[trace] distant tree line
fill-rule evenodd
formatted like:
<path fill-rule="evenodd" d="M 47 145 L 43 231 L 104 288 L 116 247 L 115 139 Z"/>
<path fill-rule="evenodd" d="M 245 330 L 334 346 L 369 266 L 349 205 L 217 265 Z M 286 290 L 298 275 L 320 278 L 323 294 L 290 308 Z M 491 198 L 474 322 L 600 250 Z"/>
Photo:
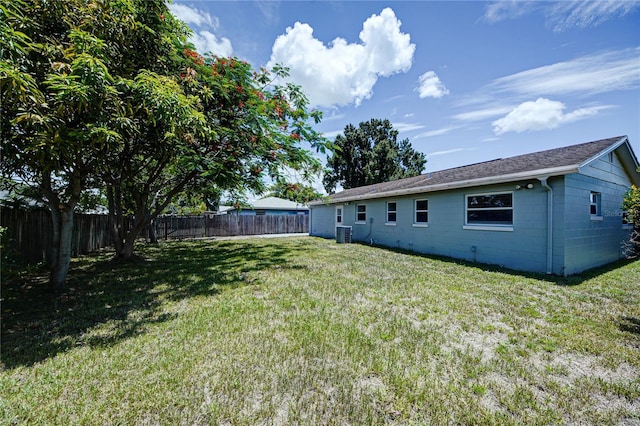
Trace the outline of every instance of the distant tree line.
<path fill-rule="evenodd" d="M 413 148 L 408 139 L 397 141 L 398 133 L 388 119 L 371 119 L 360 123 L 358 127 L 350 124 L 345 127 L 343 133 L 337 136 L 334 143 L 335 149 L 327 161 L 323 182 L 326 191 L 331 194 L 338 185 L 346 189 L 420 175 L 427 161 L 424 153 L 420 153 Z"/>

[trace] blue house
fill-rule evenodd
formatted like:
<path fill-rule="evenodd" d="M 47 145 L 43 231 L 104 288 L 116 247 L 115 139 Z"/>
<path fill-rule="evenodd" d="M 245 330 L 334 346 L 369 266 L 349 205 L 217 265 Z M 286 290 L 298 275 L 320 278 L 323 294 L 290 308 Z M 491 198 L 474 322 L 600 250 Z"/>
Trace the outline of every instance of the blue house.
<path fill-rule="evenodd" d="M 310 235 L 335 239 L 337 226 L 350 226 L 352 240 L 497 265 L 519 270 L 567 275 L 612 262 L 623 257 L 623 242 L 629 239 L 632 225 L 626 224 L 621 207 L 623 196 L 632 184 L 640 186 L 639 164 L 627 137 L 623 136 L 460 167 L 403 179 L 345 190 L 310 205 Z"/>
<path fill-rule="evenodd" d="M 264 215 L 309 215 L 309 207 L 305 205 L 288 200 L 276 197 L 267 197 L 254 201 L 250 206 L 250 207 L 238 208 L 229 207 L 224 210 L 226 214 L 253 215 L 259 216 Z"/>

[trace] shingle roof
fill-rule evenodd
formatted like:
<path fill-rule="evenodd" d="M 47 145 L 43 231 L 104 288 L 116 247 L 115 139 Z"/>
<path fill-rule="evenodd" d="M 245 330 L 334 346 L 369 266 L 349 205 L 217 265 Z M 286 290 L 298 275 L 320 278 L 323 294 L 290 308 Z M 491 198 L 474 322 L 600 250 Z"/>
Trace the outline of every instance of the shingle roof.
<path fill-rule="evenodd" d="M 306 210 L 307 206 L 285 199 L 280 198 L 276 197 L 267 197 L 255 201 L 252 205 L 252 209 L 260 209 L 283 210 Z"/>
<path fill-rule="evenodd" d="M 447 189 L 451 188 L 503 182 L 513 179 L 524 179 L 544 175 L 559 175 L 576 171 L 579 166 L 625 140 L 626 136 L 619 136 L 570 146 L 484 162 L 424 174 L 414 177 L 359 187 L 345 190 L 330 196 L 328 202 L 332 203 L 356 199 L 375 198 L 382 197 L 391 193 L 396 194 L 400 192 L 408 194 L 412 193 Z"/>

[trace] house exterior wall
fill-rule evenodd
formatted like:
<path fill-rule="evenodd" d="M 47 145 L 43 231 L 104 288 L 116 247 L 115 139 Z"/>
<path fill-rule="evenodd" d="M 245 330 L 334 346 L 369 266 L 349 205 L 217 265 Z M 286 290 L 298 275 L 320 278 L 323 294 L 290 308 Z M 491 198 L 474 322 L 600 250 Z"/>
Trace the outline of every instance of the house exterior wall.
<path fill-rule="evenodd" d="M 565 216 L 566 208 L 564 200 L 565 198 L 565 176 L 556 176 L 548 179 L 548 183 L 553 192 L 552 205 L 552 220 L 553 224 L 552 239 L 552 258 L 551 273 L 563 276 L 565 268 Z"/>
<path fill-rule="evenodd" d="M 623 257 L 622 243 L 629 239 L 630 227 L 623 225 L 621 208 L 624 195 L 630 186 L 631 182 L 614 153 L 612 160 L 606 155 L 592 162 L 577 174 L 568 175 L 565 179 L 564 216 L 564 265 L 563 274 L 571 274 L 615 261 Z M 599 215 L 592 217 L 590 209 L 590 199 L 592 191 L 600 195 Z"/>
<path fill-rule="evenodd" d="M 344 205 L 344 225 L 353 227 L 352 240 L 467 260 L 500 265 L 513 269 L 542 272 L 546 271 L 546 223 L 547 191 L 537 182 L 533 182 L 535 188 L 515 190 L 515 183 L 429 193 L 417 195 L 352 202 Z M 489 230 L 484 227 L 465 227 L 466 209 L 466 195 L 500 193 L 513 193 L 513 230 Z M 335 206 L 312 206 L 311 235 L 335 238 Z M 429 204 L 427 226 L 414 225 L 415 200 L 427 199 Z M 395 224 L 386 223 L 387 205 L 388 201 L 395 202 L 397 207 Z M 366 222 L 356 222 L 357 204 L 366 204 Z"/>
<path fill-rule="evenodd" d="M 310 206 L 310 235 L 326 238 L 335 238 L 335 205 L 321 204 L 322 205 Z"/>
<path fill-rule="evenodd" d="M 508 183 L 403 196 L 349 202 L 343 204 L 343 225 L 352 226 L 352 240 L 437 255 L 504 266 L 512 269 L 536 272 L 548 272 L 548 196 L 552 195 L 552 273 L 560 275 L 569 275 L 618 260 L 624 255 L 623 244 L 630 238 L 631 226 L 622 224 L 622 198 L 632 183 L 615 150 L 589 162 L 576 173 L 547 178 L 547 183 L 552 189 L 551 193 L 537 180 Z M 513 202 L 513 227 L 469 226 L 465 224 L 466 217 L 467 195 L 511 193 Z M 335 238 L 335 204 L 311 206 L 310 234 L 327 238 Z M 428 200 L 428 224 L 415 225 L 416 200 Z M 395 223 L 387 223 L 387 202 L 396 203 Z M 358 205 L 366 206 L 366 220 L 358 220 Z M 593 193 L 597 199 L 597 214 L 592 215 Z M 529 182 L 534 186 L 530 189 L 523 189 Z"/>

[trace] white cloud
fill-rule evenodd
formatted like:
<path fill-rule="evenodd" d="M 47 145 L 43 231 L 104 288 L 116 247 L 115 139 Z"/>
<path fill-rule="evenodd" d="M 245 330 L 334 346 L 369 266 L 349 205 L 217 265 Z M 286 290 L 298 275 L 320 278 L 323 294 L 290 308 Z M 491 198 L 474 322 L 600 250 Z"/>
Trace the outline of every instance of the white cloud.
<path fill-rule="evenodd" d="M 307 24 L 297 22 L 274 41 L 269 67 L 279 63 L 289 67 L 291 80 L 302 86 L 312 105 L 326 106 L 354 104 L 357 105 L 372 96 L 374 87 L 379 77 L 387 77 L 400 72 L 407 72 L 412 64 L 415 45 L 410 42 L 410 36 L 400 31 L 401 22 L 397 19 L 392 9 L 386 8 L 378 15 L 373 15 L 363 23 L 363 28 L 359 36 L 362 43 L 349 43 L 341 38 L 336 38 L 327 46 L 313 36 L 313 28 Z"/>
<path fill-rule="evenodd" d="M 554 3 L 547 5 L 550 9 L 547 14 L 550 22 L 554 27 L 554 31 L 561 31 L 573 27 L 586 28 L 596 26 L 613 18 L 623 16 L 637 9 L 640 5 L 638 1 L 627 1 L 611 0 L 595 1 L 573 0 Z"/>
<path fill-rule="evenodd" d="M 415 123 L 395 122 L 393 123 L 392 124 L 394 129 L 398 131 L 399 132 L 407 132 L 424 128 L 424 125 L 419 124 Z"/>
<path fill-rule="evenodd" d="M 207 12 L 181 4 L 169 4 L 168 6 L 171 12 L 179 19 L 183 21 L 192 27 L 196 27 L 189 39 L 194 46 L 197 52 L 202 54 L 210 52 L 218 56 L 231 56 L 233 52 L 233 48 L 231 42 L 228 38 L 217 36 L 206 28 L 217 30 L 219 25 L 219 21 L 217 17 L 212 16 Z"/>
<path fill-rule="evenodd" d="M 493 23 L 509 19 L 516 19 L 531 13 L 539 13 L 545 16 L 547 24 L 552 27 L 554 31 L 562 31 L 573 27 L 584 28 L 594 27 L 614 18 L 623 16 L 640 8 L 640 2 L 636 1 L 604 0 L 587 1 L 583 0 L 570 0 L 555 2 L 529 1 L 518 1 L 512 0 L 495 2 L 487 5 L 483 19 L 488 22 Z"/>
<path fill-rule="evenodd" d="M 332 139 L 339 135 L 343 134 L 343 129 L 339 129 L 341 130 L 336 130 L 325 132 L 323 132 L 323 136 L 328 139 Z"/>
<path fill-rule="evenodd" d="M 447 127 L 430 131 L 424 132 L 414 136 L 413 139 L 425 138 L 444 135 L 454 130 L 456 130 L 464 126 L 449 126 L 451 127 Z M 437 155 L 435 154 L 430 154 L 433 155 Z"/>
<path fill-rule="evenodd" d="M 466 151 L 471 151 L 475 149 L 473 148 L 455 148 L 453 149 L 446 150 L 440 151 L 436 151 L 431 153 L 427 153 L 425 157 L 432 157 L 446 155 Z"/>
<path fill-rule="evenodd" d="M 464 121 L 479 121 L 498 118 L 514 111 L 515 105 L 528 105 L 532 102 L 521 104 L 528 99 L 559 97 L 570 97 L 587 98 L 600 93 L 640 89 L 640 69 L 638 65 L 639 47 L 620 50 L 602 52 L 528 70 L 496 79 L 471 95 L 459 105 L 467 110 L 454 115 L 454 119 Z M 494 130 L 498 134 L 520 127 L 514 125 L 515 116 L 507 120 L 508 116 L 494 122 Z M 598 107 L 598 109 L 588 108 L 587 111 L 596 112 L 604 107 Z M 574 116 L 568 114 L 562 117 L 566 121 Z M 553 121 L 547 121 L 543 127 L 550 125 Z M 518 113 L 523 113 L 523 109 L 516 109 Z"/>
<path fill-rule="evenodd" d="M 631 48 L 622 50 L 603 52 L 598 54 L 580 57 L 576 59 L 536 68 L 507 76 L 495 80 L 488 86 L 488 90 L 493 93 L 500 92 L 511 92 L 523 95 L 536 96 L 566 94 L 593 94 L 617 90 L 627 90 L 640 88 L 640 68 L 638 64 L 638 57 L 640 53 L 640 48 Z"/>
<path fill-rule="evenodd" d="M 512 110 L 512 107 L 504 106 L 487 106 L 487 107 L 480 109 L 457 114 L 452 117 L 457 120 L 468 121 L 480 121 L 507 113 Z"/>
<path fill-rule="evenodd" d="M 199 27 L 207 24 L 217 29 L 218 24 L 218 20 L 210 15 L 210 14 L 201 10 L 187 6 L 183 4 L 177 4 L 173 3 L 168 5 L 169 10 L 179 19 L 188 24 L 192 24 Z"/>
<path fill-rule="evenodd" d="M 530 13 L 535 7 L 535 2 L 527 1 L 519 1 L 511 0 L 509 1 L 499 1 L 488 4 L 485 8 L 485 12 L 483 19 L 488 22 L 493 23 L 509 19 L 515 19 Z"/>
<path fill-rule="evenodd" d="M 449 94 L 449 91 L 440 80 L 434 71 L 427 71 L 419 77 L 419 86 L 415 90 L 419 92 L 419 97 L 422 98 L 430 97 L 435 98 L 440 98 L 444 96 Z"/>
<path fill-rule="evenodd" d="M 503 118 L 497 120 L 492 123 L 493 127 L 494 133 L 498 135 L 509 132 L 515 132 L 519 133 L 527 131 L 532 131 L 553 129 L 563 124 L 579 120 L 597 114 L 601 109 L 611 108 L 608 106 L 598 106 L 578 109 L 568 113 L 564 113 L 566 106 L 561 102 L 540 98 L 535 101 L 528 101 L 519 105 Z"/>
<path fill-rule="evenodd" d="M 210 52 L 215 55 L 224 57 L 231 56 L 233 52 L 231 41 L 227 38 L 222 38 L 218 39 L 216 35 L 208 31 L 204 30 L 197 33 L 195 31 L 190 39 L 196 49 L 196 51 L 202 54 Z"/>

